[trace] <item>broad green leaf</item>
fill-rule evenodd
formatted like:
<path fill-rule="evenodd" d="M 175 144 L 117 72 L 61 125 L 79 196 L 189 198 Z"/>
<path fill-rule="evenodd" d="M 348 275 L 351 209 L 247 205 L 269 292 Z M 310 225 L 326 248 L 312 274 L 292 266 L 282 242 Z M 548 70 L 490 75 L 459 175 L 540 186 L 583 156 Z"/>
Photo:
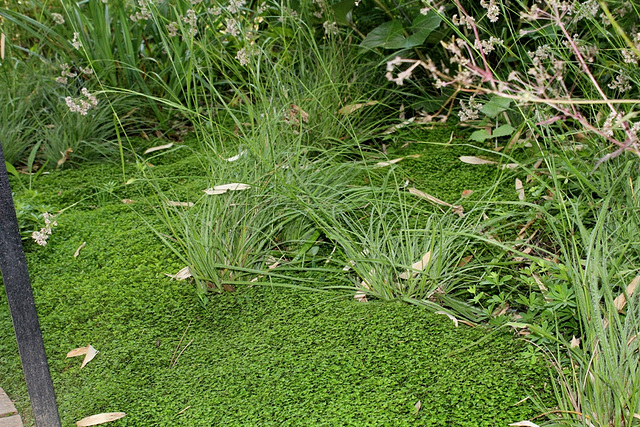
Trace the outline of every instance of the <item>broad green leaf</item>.
<path fill-rule="evenodd" d="M 402 45 L 405 39 L 403 33 L 403 28 L 401 22 L 398 20 L 392 20 L 382 24 L 371 31 L 360 44 L 361 47 L 370 48 L 384 47 L 385 48 L 396 48 L 392 46 Z"/>
<path fill-rule="evenodd" d="M 408 29 L 409 37 L 405 37 L 403 25 L 401 21 L 397 19 L 383 23 L 370 32 L 360 44 L 361 47 L 370 48 L 382 47 L 388 49 L 404 49 L 422 45 L 431 32 L 439 26 L 441 22 L 441 18 L 434 12 L 430 12 L 426 15 L 419 15 Z"/>
<path fill-rule="evenodd" d="M 352 21 L 352 16 L 351 18 L 352 11 L 355 6 L 355 0 L 345 0 L 330 6 L 333 10 L 335 18 L 337 23 L 343 25 L 349 25 Z"/>
<path fill-rule="evenodd" d="M 515 130 L 512 126 L 508 124 L 504 124 L 495 129 L 492 133 L 492 137 L 497 138 L 497 137 L 506 136 L 512 135 Z"/>
<path fill-rule="evenodd" d="M 470 135 L 470 139 L 477 142 L 483 142 L 488 139 L 492 137 L 491 136 L 485 129 L 482 129 L 475 131 Z"/>
<path fill-rule="evenodd" d="M 42 141 L 38 141 L 31 150 L 31 152 L 28 158 L 27 167 L 29 172 L 31 173 L 33 169 L 33 165 L 35 161 L 35 158 L 40 147 L 42 143 Z"/>
<path fill-rule="evenodd" d="M 493 96 L 490 101 L 483 106 L 480 111 L 487 116 L 492 118 L 496 116 L 500 113 L 508 109 L 511 103 L 511 99 L 504 98 L 497 96 Z"/>
<path fill-rule="evenodd" d="M 482 142 L 488 139 L 511 135 L 516 130 L 512 126 L 508 124 L 504 124 L 497 128 L 490 134 L 484 129 L 478 130 L 472 133 L 470 137 L 473 141 Z"/>
<path fill-rule="evenodd" d="M 5 164 L 7 171 L 16 177 L 19 177 L 19 174 L 15 167 L 11 164 L 9 162 L 5 161 Z"/>
<path fill-rule="evenodd" d="M 412 35 L 405 41 L 404 48 L 408 48 L 422 45 L 433 30 L 439 27 L 441 20 L 440 16 L 430 10 L 426 16 L 421 14 L 415 18 L 410 29 Z"/>

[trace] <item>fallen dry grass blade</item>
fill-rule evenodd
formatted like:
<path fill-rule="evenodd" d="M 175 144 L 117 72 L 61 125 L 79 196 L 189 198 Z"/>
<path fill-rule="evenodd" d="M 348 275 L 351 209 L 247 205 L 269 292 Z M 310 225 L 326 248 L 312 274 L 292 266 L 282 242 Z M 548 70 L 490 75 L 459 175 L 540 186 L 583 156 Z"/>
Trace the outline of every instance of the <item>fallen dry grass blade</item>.
<path fill-rule="evenodd" d="M 157 151 L 170 148 L 173 146 L 173 143 L 168 143 L 168 144 L 152 147 L 145 150 L 143 154 L 146 154 Z"/>
<path fill-rule="evenodd" d="M 252 188 L 250 185 L 241 183 L 231 183 L 229 184 L 218 185 L 210 188 L 203 190 L 207 195 L 218 195 L 226 193 L 228 191 L 238 191 Z"/>
<path fill-rule="evenodd" d="M 443 311 L 436 311 L 435 314 L 439 314 L 447 316 L 453 322 L 456 327 L 458 327 L 459 323 L 458 319 L 452 315 Z"/>
<path fill-rule="evenodd" d="M 495 161 L 489 160 L 474 156 L 462 156 L 458 159 L 464 163 L 474 165 L 476 165 L 497 164 L 497 162 Z"/>
<path fill-rule="evenodd" d="M 194 206 L 194 203 L 192 202 L 183 202 L 171 201 L 167 200 L 166 203 L 168 206 L 179 207 L 190 207 Z"/>
<path fill-rule="evenodd" d="M 358 110 L 364 107 L 368 106 L 372 106 L 378 104 L 378 101 L 370 101 L 363 103 L 359 103 L 347 105 L 343 107 L 338 110 L 338 114 L 346 115 Z"/>
<path fill-rule="evenodd" d="M 393 159 L 388 161 L 384 161 L 376 163 L 375 167 L 385 167 L 399 162 L 405 159 L 412 158 L 418 158 L 422 155 L 418 154 L 413 154 L 404 157 Z"/>
<path fill-rule="evenodd" d="M 440 205 L 450 207 L 454 213 L 461 217 L 465 216 L 464 215 L 464 208 L 460 205 L 453 205 L 443 201 L 433 196 L 413 187 L 407 189 L 412 194 L 430 201 L 431 202 Z"/>
<path fill-rule="evenodd" d="M 74 258 L 77 258 L 79 256 L 80 252 L 86 245 L 86 241 L 84 241 L 76 250 L 73 255 Z"/>
<path fill-rule="evenodd" d="M 458 159 L 464 163 L 474 165 L 487 165 L 498 164 L 498 162 L 491 160 L 478 157 L 474 156 L 462 156 Z M 518 163 L 509 163 L 501 165 L 501 169 L 514 169 L 518 167 Z"/>

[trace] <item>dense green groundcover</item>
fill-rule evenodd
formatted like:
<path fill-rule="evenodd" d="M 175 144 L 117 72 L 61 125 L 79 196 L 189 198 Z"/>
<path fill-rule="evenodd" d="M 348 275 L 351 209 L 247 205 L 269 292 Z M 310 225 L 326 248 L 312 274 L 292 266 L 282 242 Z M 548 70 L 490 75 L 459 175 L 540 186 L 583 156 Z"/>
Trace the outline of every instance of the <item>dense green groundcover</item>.
<path fill-rule="evenodd" d="M 46 248 L 27 241 L 27 256 L 46 346 L 64 426 L 95 413 L 123 411 L 128 415 L 115 425 L 355 425 L 498 426 L 533 417 L 541 412 L 529 397 L 551 397 L 549 370 L 505 330 L 491 331 L 482 327 L 456 326 L 447 318 L 403 303 L 359 303 L 345 293 L 305 292 L 273 287 L 239 287 L 235 293 L 216 294 L 203 309 L 190 283 L 172 280 L 162 273 L 175 273 L 184 265 L 143 225 L 140 214 L 153 223 L 153 213 L 143 208 L 142 195 L 131 185 L 125 193 L 95 193 L 106 181 L 118 179 L 118 167 L 103 164 L 44 175 L 36 186 L 45 202 L 60 207 L 85 197 L 84 202 L 62 214 Z M 27 398 L 4 292 L 0 300 L 0 379 L 26 420 L 30 422 Z M 90 344 L 101 352 L 82 370 L 80 358 L 64 358 L 69 350 Z M 125 196 L 139 201 L 131 206 L 120 202 Z M 171 167 L 183 167 L 193 161 L 182 157 L 182 166 L 176 162 Z M 83 242 L 87 243 L 76 259 L 72 255 Z"/>

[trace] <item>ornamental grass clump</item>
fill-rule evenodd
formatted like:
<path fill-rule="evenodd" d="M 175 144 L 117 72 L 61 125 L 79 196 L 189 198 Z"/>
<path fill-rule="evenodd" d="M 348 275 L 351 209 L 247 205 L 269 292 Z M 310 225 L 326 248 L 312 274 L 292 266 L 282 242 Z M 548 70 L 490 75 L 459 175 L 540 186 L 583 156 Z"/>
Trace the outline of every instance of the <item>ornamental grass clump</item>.
<path fill-rule="evenodd" d="M 566 215 L 561 217 L 555 216 L 558 226 L 555 230 L 555 239 L 559 249 L 559 265 L 549 264 L 551 270 L 562 266 L 575 294 L 579 332 L 572 336 L 548 333 L 535 326 L 531 329 L 547 336 L 553 344 L 549 348 L 559 377 L 555 387 L 559 410 L 550 412 L 549 418 L 564 425 L 611 426 L 635 426 L 640 418 L 640 353 L 637 339 L 640 333 L 640 324 L 637 286 L 640 281 L 637 271 L 640 261 L 635 237 L 640 230 L 640 221 L 637 213 L 639 208 L 634 192 L 628 192 L 637 180 L 629 181 L 629 173 L 637 168 L 629 164 L 616 168 L 620 174 L 611 186 L 611 193 L 591 208 L 593 216 L 585 215 L 584 205 L 559 194 L 557 202 Z M 618 199 L 621 193 L 629 196 L 624 200 Z"/>
<path fill-rule="evenodd" d="M 337 249 L 331 261 L 339 267 L 355 289 L 355 298 L 362 301 L 372 298 L 387 300 L 402 300 L 424 306 L 435 311 L 439 310 L 477 320 L 478 312 L 466 303 L 462 289 L 466 282 L 479 280 L 479 272 L 471 262 L 473 251 L 472 238 L 462 232 L 469 229 L 470 221 L 453 214 L 437 212 L 406 199 L 409 195 L 394 189 L 390 182 L 380 187 L 366 187 L 342 190 L 331 195 L 317 196 L 300 191 L 299 203 L 309 217 L 315 221 L 318 228 Z"/>

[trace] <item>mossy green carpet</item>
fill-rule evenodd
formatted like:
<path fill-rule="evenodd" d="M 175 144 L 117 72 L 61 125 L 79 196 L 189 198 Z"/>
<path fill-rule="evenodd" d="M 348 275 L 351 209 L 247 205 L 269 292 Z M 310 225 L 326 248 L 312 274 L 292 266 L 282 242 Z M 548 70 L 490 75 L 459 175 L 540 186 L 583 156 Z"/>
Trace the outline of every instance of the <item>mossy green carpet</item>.
<path fill-rule="evenodd" d="M 140 227 L 137 215 L 124 206 L 112 205 L 93 211 L 72 211 L 62 216 L 47 248 L 28 247 L 28 259 L 44 337 L 64 426 L 87 416 L 103 412 L 126 412 L 127 416 L 111 425 L 186 425 L 418 425 L 495 426 L 527 418 L 537 414 L 530 401 L 518 402 L 545 390 L 546 370 L 539 364 L 532 365 L 509 335 L 500 334 L 449 358 L 447 354 L 484 338 L 488 330 L 462 325 L 456 328 L 449 319 L 400 303 L 358 303 L 343 294 L 314 293 L 266 287 L 241 288 L 236 292 L 214 296 L 205 310 L 201 307 L 190 284 L 169 279 L 162 272 L 174 273 L 181 267 L 147 229 Z M 28 422 L 26 393 L 4 294 L 0 306 L 0 378 Z M 100 352 L 83 370 L 78 358 L 65 359 L 68 350 L 90 344 Z M 88 242 L 76 259 L 72 254 L 84 241 Z"/>
<path fill-rule="evenodd" d="M 447 318 L 410 305 L 378 302 L 360 303 L 347 293 L 313 292 L 263 286 L 239 287 L 236 292 L 213 295 L 203 309 L 190 282 L 172 280 L 163 273 L 173 274 L 184 267 L 141 221 L 141 215 L 153 222 L 157 218 L 140 203 L 122 204 L 120 197 L 137 198 L 134 194 L 91 198 L 56 218 L 59 223 L 45 248 L 28 241 L 25 249 L 63 425 L 68 426 L 86 416 L 105 412 L 125 412 L 127 417 L 109 424 L 114 426 L 280 426 L 289 425 L 312 426 L 504 426 L 539 414 L 532 396 L 550 397 L 549 373 L 541 360 L 537 360 L 505 329 L 494 331 L 481 327 L 457 326 Z M 15 402 L 27 426 L 33 424 L 4 291 L 0 291 L 0 384 Z M 117 167 L 90 166 L 42 177 L 37 186 L 45 202 L 60 207 L 93 193 L 90 176 L 117 180 Z M 100 352 L 81 370 L 81 358 L 66 358 L 67 351 L 90 344 Z M 85 242 L 76 259 L 73 253 Z"/>

